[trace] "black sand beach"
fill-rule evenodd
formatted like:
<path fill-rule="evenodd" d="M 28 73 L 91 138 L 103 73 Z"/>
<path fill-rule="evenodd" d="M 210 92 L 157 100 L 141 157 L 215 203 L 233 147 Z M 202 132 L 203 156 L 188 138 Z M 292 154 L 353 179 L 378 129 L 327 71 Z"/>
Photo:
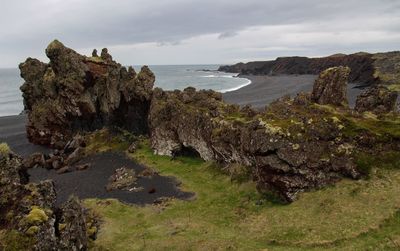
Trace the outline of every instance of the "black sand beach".
<path fill-rule="evenodd" d="M 0 117 L 0 142 L 6 142 L 11 148 L 14 152 L 24 157 L 36 152 L 41 152 L 46 153 L 50 151 L 49 149 L 43 146 L 35 145 L 29 142 L 26 136 L 25 123 L 26 125 L 26 115 L 16 115 L 12 116 Z"/>
<path fill-rule="evenodd" d="M 287 94 L 291 95 L 293 97 L 298 93 L 302 91 L 310 92 L 312 89 L 314 82 L 317 77 L 316 75 L 290 75 L 268 76 L 256 76 L 242 75 L 241 77 L 249 79 L 253 82 L 252 83 L 242 88 L 235 91 L 224 93 L 223 97 L 226 102 L 241 105 L 251 105 L 256 108 L 261 108 L 275 100 Z M 353 88 L 358 85 L 351 83 L 348 87 L 348 97 L 350 106 L 354 107 L 356 98 L 361 91 L 359 88 Z"/>
<path fill-rule="evenodd" d="M 131 191 L 117 190 L 107 191 L 106 187 L 109 178 L 117 168 L 125 167 L 133 170 L 138 174 L 146 168 L 136 163 L 121 153 L 106 152 L 90 156 L 80 161 L 77 165 L 87 163 L 93 164 L 88 169 L 80 171 L 75 171 L 58 175 L 55 170 L 49 170 L 42 168 L 29 169 L 30 179 L 31 182 L 36 182 L 48 179 L 54 180 L 57 194 L 57 203 L 59 205 L 68 200 L 69 196 L 73 194 L 82 199 L 91 198 L 99 198 L 101 199 L 114 198 L 126 203 L 139 204 L 150 204 L 159 199 L 165 197 L 172 197 L 182 199 L 189 199 L 195 194 L 187 192 L 183 192 L 178 189 L 179 182 L 172 177 L 161 176 L 157 174 L 149 177 L 142 177 L 137 179 L 137 188 L 144 188 L 139 191 Z"/>

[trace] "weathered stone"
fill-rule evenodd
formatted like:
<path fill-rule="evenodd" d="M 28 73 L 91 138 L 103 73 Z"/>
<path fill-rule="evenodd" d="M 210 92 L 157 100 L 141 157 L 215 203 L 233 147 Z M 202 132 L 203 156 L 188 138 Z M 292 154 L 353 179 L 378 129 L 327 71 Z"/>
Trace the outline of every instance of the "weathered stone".
<path fill-rule="evenodd" d="M 101 57 L 84 57 L 56 40 L 46 48 L 46 54 L 50 60 L 49 64 L 43 63 L 35 59 L 28 58 L 25 62 L 20 64 L 21 76 L 26 80 L 21 89 L 23 93 L 25 108 L 28 114 L 27 133 L 29 140 L 35 143 L 48 145 L 62 149 L 77 131 L 92 131 L 104 126 L 115 125 L 139 133 L 148 133 L 147 117 L 152 90 L 155 79 L 154 74 L 145 66 L 137 75 L 132 68 L 128 69 L 113 61 L 106 48 L 102 50 Z"/>
<path fill-rule="evenodd" d="M 340 66 L 327 69 L 320 73 L 319 77 L 315 81 L 311 98 L 316 103 L 325 105 L 328 104 L 338 106 L 348 106 L 347 93 L 347 84 L 350 71 L 350 67 L 344 67 Z"/>
<path fill-rule="evenodd" d="M 60 167 L 57 171 L 57 174 L 62 174 L 70 172 L 74 171 L 72 170 L 74 169 L 70 166 L 65 166 L 61 168 Z"/>
<path fill-rule="evenodd" d="M 75 251 L 82 250 L 86 250 L 88 243 L 88 238 L 86 230 L 86 226 L 85 215 L 84 209 L 77 198 L 71 197 L 61 208 L 61 213 L 58 224 L 59 235 L 58 239 L 59 241 L 59 245 L 61 250 L 71 250 Z"/>
<path fill-rule="evenodd" d="M 76 170 L 80 171 L 88 169 L 91 165 L 88 163 L 84 164 L 78 165 L 76 167 Z"/>
<path fill-rule="evenodd" d="M 129 146 L 128 151 L 130 153 L 134 153 L 136 151 L 137 147 L 137 142 L 134 142 Z"/>
<path fill-rule="evenodd" d="M 65 164 L 69 165 L 73 165 L 74 164 L 80 160 L 85 156 L 85 152 L 84 148 L 80 147 L 78 147 L 69 155 L 68 156 L 66 160 L 65 159 Z"/>
<path fill-rule="evenodd" d="M 85 217 L 83 208 L 77 200 L 68 202 L 60 208 L 56 208 L 56 194 L 54 183 L 49 180 L 38 183 L 28 183 L 28 176 L 23 166 L 21 158 L 11 153 L 7 156 L 0 155 L 0 216 L 1 222 L 0 227 L 0 231 L 16 231 L 30 240 L 28 250 L 47 250 L 51 251 L 66 250 L 88 250 Z M 7 246 L 7 242 L 2 244 Z"/>
<path fill-rule="evenodd" d="M 381 114 L 391 112 L 396 110 L 396 105 L 398 94 L 396 91 L 391 91 L 384 87 L 376 85 L 368 88 L 361 93 L 357 98 L 355 108 L 356 111 L 360 112 L 364 112 L 369 111 L 377 114 Z"/>

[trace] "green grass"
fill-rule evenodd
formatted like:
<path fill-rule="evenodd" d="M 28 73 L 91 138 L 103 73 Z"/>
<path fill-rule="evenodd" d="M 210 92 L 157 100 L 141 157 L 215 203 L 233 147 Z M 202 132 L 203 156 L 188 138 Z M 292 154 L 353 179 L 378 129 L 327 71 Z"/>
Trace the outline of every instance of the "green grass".
<path fill-rule="evenodd" d="M 151 205 L 143 207 L 123 204 L 115 200 L 86 200 L 86 204 L 97 212 L 102 218 L 103 223 L 93 249 L 102 250 L 267 250 L 319 250 L 323 249 L 340 250 L 357 250 L 396 249 L 400 242 L 400 218 L 398 210 L 400 206 L 400 171 L 396 168 L 381 168 L 373 165 L 370 180 L 344 180 L 333 186 L 316 191 L 303 193 L 298 200 L 289 205 L 280 205 L 261 198 L 252 183 L 232 183 L 230 177 L 221 173 L 214 164 L 205 162 L 197 158 L 182 157 L 172 160 L 168 157 L 154 155 L 146 142 L 130 157 L 159 171 L 161 175 L 173 175 L 182 182 L 182 189 L 197 193 L 192 201 L 171 200 L 164 206 Z"/>

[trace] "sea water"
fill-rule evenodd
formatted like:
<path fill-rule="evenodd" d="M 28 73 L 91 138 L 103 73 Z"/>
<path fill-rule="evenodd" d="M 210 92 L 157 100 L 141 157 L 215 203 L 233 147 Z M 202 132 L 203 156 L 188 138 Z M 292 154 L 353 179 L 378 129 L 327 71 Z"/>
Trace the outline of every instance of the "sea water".
<path fill-rule="evenodd" d="M 233 91 L 251 83 L 248 79 L 235 77 L 237 74 L 218 72 L 218 65 L 156 65 L 154 66 L 149 66 L 156 76 L 155 86 L 162 88 L 165 90 L 172 90 L 177 89 L 182 90 L 187 87 L 190 86 L 200 89 L 210 89 L 222 92 Z M 19 69 L 0 69 L 0 116 L 18 115 L 23 109 L 23 103 L 22 94 L 19 88 L 24 82 L 20 76 Z M 138 72 L 141 68 L 135 65 L 134 69 Z"/>

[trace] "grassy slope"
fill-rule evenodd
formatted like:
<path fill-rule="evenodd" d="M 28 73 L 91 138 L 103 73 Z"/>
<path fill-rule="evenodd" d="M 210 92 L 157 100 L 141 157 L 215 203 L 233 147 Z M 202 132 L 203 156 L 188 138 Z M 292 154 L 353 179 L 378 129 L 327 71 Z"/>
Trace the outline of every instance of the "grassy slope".
<path fill-rule="evenodd" d="M 131 157 L 160 171 L 161 175 L 172 175 L 181 180 L 183 189 L 196 192 L 196 199 L 192 201 L 173 200 L 163 209 L 159 206 L 150 206 L 142 207 L 126 205 L 112 199 L 106 203 L 100 200 L 87 200 L 86 204 L 96 210 L 103 218 L 104 222 L 94 248 L 100 250 L 231 250 L 293 250 L 328 249 L 339 250 L 398 249 L 400 245 L 400 214 L 398 210 L 400 203 L 400 170 L 392 169 L 374 169 L 374 173 L 369 180 L 354 181 L 344 180 L 333 186 L 317 191 L 302 194 L 299 200 L 289 205 L 279 205 L 262 199 L 251 183 L 232 183 L 229 177 L 221 173 L 211 164 L 197 159 L 182 157 L 175 160 L 165 157 L 153 155 L 147 143 L 144 143 L 141 148 Z"/>

